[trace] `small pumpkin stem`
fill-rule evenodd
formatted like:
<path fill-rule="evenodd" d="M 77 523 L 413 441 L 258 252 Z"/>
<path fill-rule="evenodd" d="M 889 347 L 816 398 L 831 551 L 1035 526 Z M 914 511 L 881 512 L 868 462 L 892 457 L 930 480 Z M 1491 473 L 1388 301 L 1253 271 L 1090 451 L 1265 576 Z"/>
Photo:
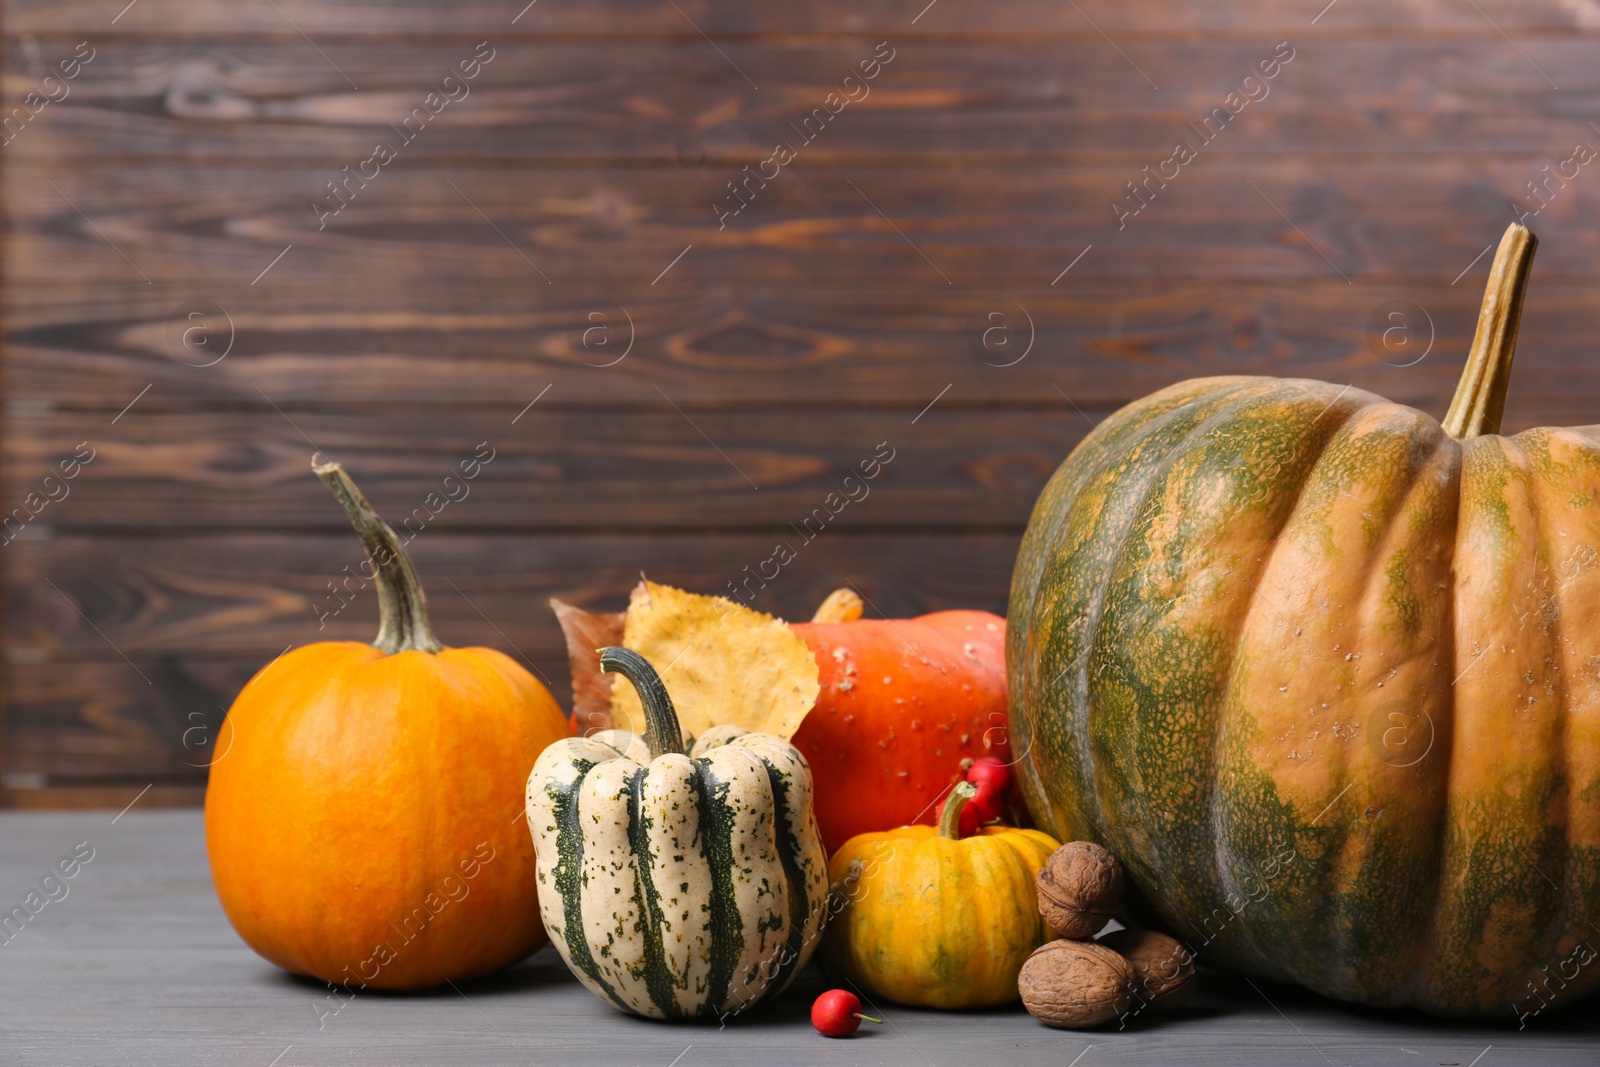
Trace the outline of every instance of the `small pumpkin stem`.
<path fill-rule="evenodd" d="M 638 653 L 621 646 L 608 646 L 599 650 L 599 663 L 602 671 L 619 673 L 628 679 L 638 693 L 647 722 L 647 741 L 652 759 L 671 753 L 683 754 L 685 750 L 682 734 L 672 701 L 662 680 L 648 661 Z"/>
<path fill-rule="evenodd" d="M 976 788 L 971 782 L 961 782 L 953 788 L 943 807 L 939 823 L 939 836 L 951 839 L 960 839 L 960 819 L 962 810 L 970 799 L 976 795 Z"/>
<path fill-rule="evenodd" d="M 864 604 L 861 598 L 852 588 L 840 588 L 833 591 L 818 607 L 811 621 L 815 623 L 839 623 L 857 621 L 863 616 Z"/>
<path fill-rule="evenodd" d="M 317 463 L 314 456 L 312 469 L 330 489 L 343 506 L 362 543 L 373 569 L 378 598 L 380 618 L 379 630 L 372 646 L 387 654 L 413 650 L 438 654 L 443 648 L 431 630 L 424 593 L 415 570 L 396 533 L 376 512 L 339 463 Z"/>
<path fill-rule="evenodd" d="M 865 866 L 861 860 L 852 860 L 843 876 L 830 884 L 828 896 L 829 906 L 829 916 L 836 913 L 855 901 L 856 888 L 865 872 Z"/>
<path fill-rule="evenodd" d="M 1499 434 L 1505 404 L 1526 288 L 1538 240 L 1523 224 L 1512 222 L 1503 235 L 1492 264 L 1469 357 L 1442 426 L 1453 437 L 1463 440 L 1486 434 Z"/>

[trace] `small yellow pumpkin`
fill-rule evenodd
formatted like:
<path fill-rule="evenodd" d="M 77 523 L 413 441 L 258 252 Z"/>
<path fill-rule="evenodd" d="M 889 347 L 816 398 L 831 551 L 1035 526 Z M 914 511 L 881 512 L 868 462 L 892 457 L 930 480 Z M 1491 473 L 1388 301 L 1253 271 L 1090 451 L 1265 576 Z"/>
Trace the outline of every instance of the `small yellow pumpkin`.
<path fill-rule="evenodd" d="M 905 1005 L 946 1009 L 989 1007 L 1018 1000 L 1018 973 L 1031 952 L 1053 936 L 1039 916 L 1034 877 L 1060 843 L 1042 832 L 994 825 L 964 839 L 959 837 L 960 811 L 976 791 L 970 783 L 961 783 L 954 788 L 942 811 L 939 826 L 913 825 L 852 837 L 831 857 L 829 874 L 848 902 L 828 927 L 822 950 L 827 963 L 871 994 Z"/>

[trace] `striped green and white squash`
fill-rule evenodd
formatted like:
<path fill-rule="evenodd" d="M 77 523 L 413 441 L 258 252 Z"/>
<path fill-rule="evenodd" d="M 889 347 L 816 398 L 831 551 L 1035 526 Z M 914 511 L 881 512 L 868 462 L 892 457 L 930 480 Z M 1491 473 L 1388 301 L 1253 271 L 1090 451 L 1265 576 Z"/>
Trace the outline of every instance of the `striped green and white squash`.
<path fill-rule="evenodd" d="M 621 1010 L 663 1020 L 735 1014 L 782 990 L 812 956 L 824 922 L 827 893 L 827 861 L 813 810 L 811 772 L 800 751 L 777 736 L 718 726 L 701 737 L 687 754 L 669 695 L 647 660 L 628 649 L 602 649 L 601 667 L 625 675 L 639 692 L 649 726 L 646 741 L 623 730 L 565 739 L 549 746 L 537 760 L 527 785 L 527 817 L 536 847 L 540 908 L 551 938 L 573 972 L 592 992 Z"/>

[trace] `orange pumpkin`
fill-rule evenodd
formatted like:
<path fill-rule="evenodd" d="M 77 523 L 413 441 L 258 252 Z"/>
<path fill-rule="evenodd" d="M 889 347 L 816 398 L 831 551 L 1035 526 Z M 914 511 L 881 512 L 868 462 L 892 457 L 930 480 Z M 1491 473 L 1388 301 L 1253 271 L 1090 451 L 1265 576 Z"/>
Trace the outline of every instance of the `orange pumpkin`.
<path fill-rule="evenodd" d="M 344 504 L 369 556 L 382 619 L 375 643 L 322 642 L 288 652 L 254 676 L 235 701 L 224 723 L 206 797 L 207 846 L 216 889 L 226 915 L 246 944 L 285 970 L 337 983 L 398 990 L 424 987 L 494 971 L 531 953 L 546 941 L 537 903 L 534 848 L 522 820 L 527 771 L 546 745 L 570 733 L 563 712 L 543 686 L 512 660 L 494 649 L 441 647 L 430 630 L 424 594 L 398 538 L 336 463 L 313 468 Z"/>
<path fill-rule="evenodd" d="M 819 665 L 821 693 L 791 741 L 813 766 L 815 808 L 826 848 L 834 851 L 855 835 L 938 820 L 938 801 L 976 757 L 992 756 L 1009 763 L 1004 619 L 983 611 L 945 611 L 904 620 L 862 619 L 860 599 L 846 589 L 829 597 L 812 622 L 793 624 L 793 630 L 809 645 Z"/>

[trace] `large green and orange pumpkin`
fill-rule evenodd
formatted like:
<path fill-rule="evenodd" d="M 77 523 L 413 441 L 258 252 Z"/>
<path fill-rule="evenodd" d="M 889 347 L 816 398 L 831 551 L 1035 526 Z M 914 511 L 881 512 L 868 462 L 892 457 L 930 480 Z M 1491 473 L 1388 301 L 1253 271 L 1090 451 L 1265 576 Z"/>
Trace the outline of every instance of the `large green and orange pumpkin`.
<path fill-rule="evenodd" d="M 1466 372 L 1444 422 L 1350 386 L 1240 376 L 1185 381 L 1132 404 L 1100 423 L 1055 473 L 1036 506 L 1013 574 L 1008 639 L 1012 740 L 1029 806 L 1042 827 L 1061 839 L 1092 838 L 1117 854 L 1154 912 L 1208 962 L 1372 1005 L 1412 1005 L 1444 1015 L 1512 1019 L 1576 999 L 1600 985 L 1600 757 L 1600 425 L 1498 434 L 1534 238 L 1515 224 L 1500 245 Z"/>

